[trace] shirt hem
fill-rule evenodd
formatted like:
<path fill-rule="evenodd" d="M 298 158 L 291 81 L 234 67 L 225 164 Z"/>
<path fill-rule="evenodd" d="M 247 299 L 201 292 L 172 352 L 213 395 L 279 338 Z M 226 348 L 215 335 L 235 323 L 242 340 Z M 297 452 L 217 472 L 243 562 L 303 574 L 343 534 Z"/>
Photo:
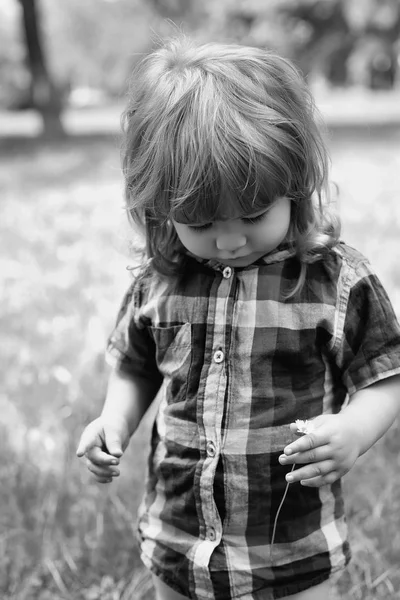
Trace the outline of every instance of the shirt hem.
<path fill-rule="evenodd" d="M 305 591 L 322 583 L 330 579 L 333 572 L 329 571 L 306 582 L 293 584 L 280 589 L 273 592 L 274 600 L 277 600 L 295 594 Z M 253 593 L 254 600 L 262 600 L 261 596 L 258 599 L 257 593 Z M 264 590 L 260 590 L 261 595 L 263 591 Z"/>
<path fill-rule="evenodd" d="M 290 584 L 276 589 L 273 584 L 269 587 L 265 587 L 238 595 L 230 595 L 228 600 L 240 600 L 240 598 L 251 596 L 253 600 L 262 600 L 265 591 L 271 590 L 274 600 L 278 600 L 307 590 L 329 580 L 335 574 L 345 569 L 351 558 L 350 552 L 345 558 L 344 562 L 306 581 Z M 189 591 L 184 589 L 176 580 L 168 576 L 165 571 L 158 566 L 142 552 L 141 557 L 142 561 L 149 571 L 157 577 L 166 585 L 176 592 L 184 596 L 189 600 L 197 600 Z"/>
<path fill-rule="evenodd" d="M 168 586 L 173 590 L 178 593 L 185 596 L 189 600 L 193 600 L 193 597 L 176 582 L 176 580 L 168 576 L 165 571 L 153 563 L 152 560 L 142 553 L 141 555 L 141 559 L 144 564 L 150 572 L 160 579 L 164 584 Z"/>

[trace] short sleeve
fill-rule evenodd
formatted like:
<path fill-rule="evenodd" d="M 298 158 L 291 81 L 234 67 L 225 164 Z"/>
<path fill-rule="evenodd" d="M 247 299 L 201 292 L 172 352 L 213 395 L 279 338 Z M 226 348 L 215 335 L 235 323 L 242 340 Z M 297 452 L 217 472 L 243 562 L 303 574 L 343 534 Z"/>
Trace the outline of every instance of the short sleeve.
<path fill-rule="evenodd" d="M 155 346 L 154 341 L 147 328 L 140 320 L 138 316 L 140 308 L 140 295 L 134 282 L 125 295 L 121 304 L 114 329 L 109 337 L 106 352 L 106 362 L 115 369 L 133 375 L 154 380 L 161 377 L 156 364 L 155 355 Z"/>
<path fill-rule="evenodd" d="M 358 390 L 368 386 L 380 380 L 400 373 L 400 327 L 387 294 L 376 274 L 372 270 L 370 264 L 366 261 L 357 266 L 353 281 L 350 286 L 341 338 L 336 358 L 337 363 L 342 375 L 342 380 L 350 396 Z"/>

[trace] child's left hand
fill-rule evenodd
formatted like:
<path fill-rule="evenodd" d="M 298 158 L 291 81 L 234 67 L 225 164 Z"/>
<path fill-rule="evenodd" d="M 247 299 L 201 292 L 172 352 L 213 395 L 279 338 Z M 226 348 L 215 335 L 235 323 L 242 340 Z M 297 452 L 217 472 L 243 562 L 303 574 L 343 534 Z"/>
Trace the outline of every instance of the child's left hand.
<path fill-rule="evenodd" d="M 342 414 L 322 415 L 312 420 L 313 430 L 305 435 L 299 434 L 297 425 L 293 422 L 290 426 L 292 432 L 303 436 L 284 448 L 284 454 L 279 457 L 279 462 L 283 465 L 297 464 L 305 466 L 296 469 L 285 477 L 289 483 L 300 482 L 303 486 L 316 487 L 332 483 L 347 473 L 353 466 L 360 454 L 360 446 L 354 425 Z"/>

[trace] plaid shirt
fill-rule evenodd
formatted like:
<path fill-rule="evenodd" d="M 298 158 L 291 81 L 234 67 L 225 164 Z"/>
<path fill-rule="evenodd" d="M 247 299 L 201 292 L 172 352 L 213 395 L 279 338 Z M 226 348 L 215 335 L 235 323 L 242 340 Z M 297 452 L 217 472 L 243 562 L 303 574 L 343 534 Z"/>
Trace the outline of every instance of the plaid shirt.
<path fill-rule="evenodd" d="M 379 380 L 400 373 L 400 330 L 386 293 L 364 257 L 342 242 L 323 259 L 308 266 L 306 283 L 298 294 L 286 300 L 283 296 L 297 281 L 300 265 L 289 250 L 281 247 L 249 267 L 233 269 L 212 261 L 191 260 L 186 278 L 170 287 L 153 275 L 145 287 L 135 283 L 125 297 L 108 349 L 108 360 L 116 369 L 153 379 L 162 376 L 158 413 L 152 436 L 146 494 L 140 510 L 139 526 L 143 562 L 175 590 L 192 599 L 223 600 L 238 598 L 242 600 L 275 599 L 304 590 L 328 578 L 333 572 L 342 568 L 350 558 L 340 481 L 318 488 L 290 485 L 279 516 L 274 545 L 270 544 L 275 517 L 286 487 L 285 476 L 291 467 L 279 465 L 278 458 L 284 446 L 294 440 L 288 425 L 296 419 L 311 419 L 321 414 L 338 412 L 348 395 Z"/>

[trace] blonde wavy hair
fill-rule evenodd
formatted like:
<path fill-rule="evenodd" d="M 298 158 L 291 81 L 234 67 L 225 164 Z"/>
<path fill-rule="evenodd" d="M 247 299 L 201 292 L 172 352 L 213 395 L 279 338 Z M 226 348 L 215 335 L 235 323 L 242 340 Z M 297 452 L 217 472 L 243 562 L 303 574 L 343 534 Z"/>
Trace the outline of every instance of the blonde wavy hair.
<path fill-rule="evenodd" d="M 145 254 L 159 273 L 171 276 L 184 272 L 186 256 L 170 219 L 188 223 L 213 221 L 218 216 L 222 193 L 236 203 L 243 214 L 269 206 L 280 196 L 291 200 L 291 216 L 290 239 L 301 265 L 299 280 L 294 293 L 304 283 L 307 264 L 318 259 L 339 240 L 340 222 L 330 207 L 328 188 L 328 156 L 313 98 L 303 78 L 291 62 L 269 51 L 260 48 L 212 43 L 197 45 L 182 35 L 170 40 L 142 60 L 134 71 L 130 84 L 128 105 L 122 117 L 124 137 L 122 153 L 126 205 L 130 218 L 145 234 Z"/>

